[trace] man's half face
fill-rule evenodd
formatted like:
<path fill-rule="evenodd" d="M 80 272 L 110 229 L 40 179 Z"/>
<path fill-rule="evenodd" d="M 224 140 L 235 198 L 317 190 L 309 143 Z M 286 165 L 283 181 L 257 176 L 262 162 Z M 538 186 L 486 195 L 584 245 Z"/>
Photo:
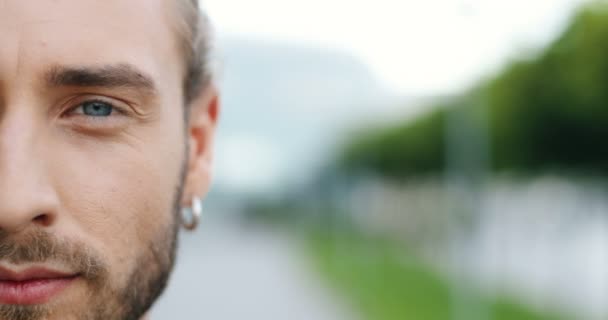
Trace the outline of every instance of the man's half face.
<path fill-rule="evenodd" d="M 138 319 L 161 292 L 173 262 L 176 228 L 175 210 L 179 205 L 186 166 L 186 137 L 183 116 L 182 82 L 183 68 L 179 44 L 172 25 L 172 1 L 150 0 L 0 0 L 0 319 Z"/>

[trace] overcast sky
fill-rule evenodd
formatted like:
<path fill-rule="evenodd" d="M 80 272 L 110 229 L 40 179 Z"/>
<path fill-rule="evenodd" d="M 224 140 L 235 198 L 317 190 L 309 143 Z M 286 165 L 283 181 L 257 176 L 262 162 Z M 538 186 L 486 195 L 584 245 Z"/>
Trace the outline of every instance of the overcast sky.
<path fill-rule="evenodd" d="M 481 76 L 503 64 L 506 59 L 522 51 L 541 46 L 558 33 L 575 8 L 585 0 L 350 0 L 204 0 L 207 9 L 220 34 L 249 35 L 281 41 L 305 43 L 344 50 L 356 56 L 366 63 L 385 86 L 399 94 L 420 96 L 454 92 L 468 86 Z"/>

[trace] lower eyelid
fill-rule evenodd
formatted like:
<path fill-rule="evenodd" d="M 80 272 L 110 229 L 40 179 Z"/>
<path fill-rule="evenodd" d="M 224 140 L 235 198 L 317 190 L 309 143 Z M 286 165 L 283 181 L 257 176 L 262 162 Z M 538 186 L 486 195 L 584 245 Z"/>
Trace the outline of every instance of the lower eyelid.
<path fill-rule="evenodd" d="M 75 114 L 65 119 L 67 125 L 77 131 L 96 133 L 94 132 L 113 132 L 120 129 L 126 128 L 129 118 L 122 115 L 117 112 L 115 116 L 99 117 L 89 116 L 81 114 Z"/>

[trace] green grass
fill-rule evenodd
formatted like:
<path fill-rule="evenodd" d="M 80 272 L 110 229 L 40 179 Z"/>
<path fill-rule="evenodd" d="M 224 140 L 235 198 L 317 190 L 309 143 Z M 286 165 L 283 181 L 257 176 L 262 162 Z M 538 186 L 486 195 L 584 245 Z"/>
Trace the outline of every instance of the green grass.
<path fill-rule="evenodd" d="M 366 320 L 455 320 L 453 314 L 456 310 L 452 292 L 447 282 L 418 260 L 406 254 L 404 248 L 398 248 L 387 241 L 371 240 L 349 233 L 345 235 L 329 235 L 316 232 L 309 240 L 311 252 L 321 273 L 337 291 L 345 296 L 361 313 Z M 461 300 L 466 304 L 458 308 L 459 319 L 476 319 L 477 310 L 488 316 L 480 319 L 505 320 L 560 320 L 565 318 L 534 311 L 515 303 L 506 298 L 494 297 L 486 297 L 469 290 Z"/>

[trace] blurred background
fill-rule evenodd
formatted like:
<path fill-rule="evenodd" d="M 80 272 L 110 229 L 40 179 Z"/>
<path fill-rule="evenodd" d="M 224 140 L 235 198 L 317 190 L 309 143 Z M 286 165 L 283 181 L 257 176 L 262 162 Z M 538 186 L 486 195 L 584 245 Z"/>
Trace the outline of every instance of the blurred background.
<path fill-rule="evenodd" d="M 604 1 L 558 0 L 256 0 L 206 0 L 204 5 L 216 29 L 214 60 L 224 103 L 216 145 L 215 184 L 208 199 L 202 228 L 195 234 L 182 234 L 178 263 L 170 287 L 152 313 L 157 319 L 378 320 L 608 319 L 608 146 L 608 3 Z"/>

